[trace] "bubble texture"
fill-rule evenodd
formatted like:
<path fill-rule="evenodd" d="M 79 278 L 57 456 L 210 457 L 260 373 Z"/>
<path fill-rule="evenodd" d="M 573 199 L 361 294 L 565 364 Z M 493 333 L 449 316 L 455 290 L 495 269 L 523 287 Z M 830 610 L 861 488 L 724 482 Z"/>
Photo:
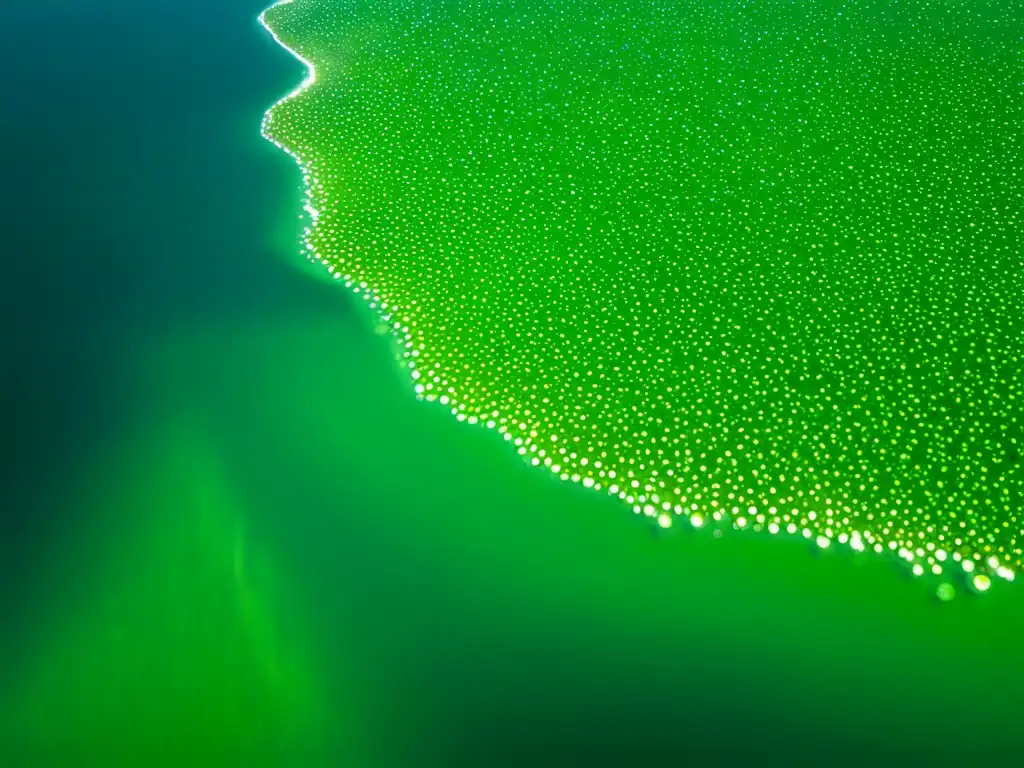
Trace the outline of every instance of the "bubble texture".
<path fill-rule="evenodd" d="M 957 564 L 976 577 L 1012 579 L 1022 560 L 1022 387 L 1024 383 L 1024 287 L 1021 242 L 1024 10 L 1011 2 L 839 2 L 643 0 L 486 1 L 482 0 L 296 0 L 268 9 L 265 21 L 288 47 L 315 67 L 315 77 L 266 113 L 264 134 L 300 159 L 308 190 L 307 253 L 367 301 L 396 332 L 419 396 L 448 405 L 457 418 L 497 428 L 531 464 L 616 496 L 661 527 L 717 525 L 806 538 L 815 546 L 898 553 L 917 575 L 942 573 Z"/>

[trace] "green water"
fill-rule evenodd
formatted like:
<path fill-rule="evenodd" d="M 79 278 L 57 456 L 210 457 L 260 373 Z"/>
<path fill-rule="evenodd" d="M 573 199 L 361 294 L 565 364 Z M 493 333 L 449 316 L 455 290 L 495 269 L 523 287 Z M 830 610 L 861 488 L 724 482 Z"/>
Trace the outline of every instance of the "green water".
<path fill-rule="evenodd" d="M 7 145 L 3 158 L 4 254 L 0 298 L 6 350 L 0 400 L 6 446 L 0 543 L 0 764 L 17 766 L 156 765 L 384 766 L 778 764 L 1010 764 L 1020 754 L 1023 604 L 1018 583 L 941 604 L 927 583 L 884 560 L 738 531 L 719 538 L 677 527 L 659 532 L 620 503 L 526 466 L 499 434 L 455 421 L 440 404 L 417 401 L 387 339 L 348 294 L 299 255 L 301 180 L 293 162 L 258 136 L 263 110 L 302 78 L 301 68 L 255 25 L 259 4 L 237 0 L 153 6 L 96 0 L 92 3 L 0 8 Z"/>

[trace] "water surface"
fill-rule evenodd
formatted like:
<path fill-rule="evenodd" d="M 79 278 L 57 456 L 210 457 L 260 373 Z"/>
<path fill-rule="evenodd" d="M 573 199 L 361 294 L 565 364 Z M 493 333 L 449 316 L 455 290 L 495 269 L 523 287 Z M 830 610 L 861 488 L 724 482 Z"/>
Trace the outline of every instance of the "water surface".
<path fill-rule="evenodd" d="M 661 538 L 614 502 L 533 471 L 497 435 L 455 422 L 444 408 L 416 401 L 385 337 L 337 284 L 320 279 L 299 254 L 301 179 L 293 162 L 258 136 L 262 111 L 303 77 L 300 67 L 257 28 L 259 5 L 241 0 L 150 5 L 96 0 L 88 3 L 2 6 L 4 113 L 8 152 L 3 154 L 4 252 L 0 297 L 6 352 L 0 399 L 5 446 L 0 545 L 0 755 L 8 765 L 270 765 L 439 766 L 753 762 L 986 762 L 1019 747 L 1020 638 L 1024 605 L 1015 586 L 940 606 L 926 587 L 883 564 L 735 534 L 718 540 L 673 529 Z"/>

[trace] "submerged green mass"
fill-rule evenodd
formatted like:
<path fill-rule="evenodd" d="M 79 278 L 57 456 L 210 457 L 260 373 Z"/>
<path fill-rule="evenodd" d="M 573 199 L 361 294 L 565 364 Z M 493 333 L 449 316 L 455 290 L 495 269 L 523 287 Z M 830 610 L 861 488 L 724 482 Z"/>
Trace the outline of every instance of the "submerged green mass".
<path fill-rule="evenodd" d="M 918 575 L 958 569 L 983 590 L 995 576 L 1010 579 L 1022 564 L 1024 317 L 1021 241 L 1024 10 L 1011 2 L 707 0 L 294 0 L 269 9 L 265 22 L 283 42 L 316 68 L 309 86 L 271 108 L 264 133 L 301 160 L 310 194 L 309 255 L 366 298 L 398 334 L 419 396 L 449 405 L 458 418 L 495 427 L 533 464 L 618 497 L 662 526 L 720 524 L 901 555 Z"/>

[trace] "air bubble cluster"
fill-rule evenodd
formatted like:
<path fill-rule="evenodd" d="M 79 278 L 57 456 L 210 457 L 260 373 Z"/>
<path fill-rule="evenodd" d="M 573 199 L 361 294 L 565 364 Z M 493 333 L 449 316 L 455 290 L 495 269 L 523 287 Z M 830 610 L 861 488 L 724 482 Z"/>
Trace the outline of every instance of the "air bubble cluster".
<path fill-rule="evenodd" d="M 305 85 L 267 111 L 263 133 L 298 158 L 307 183 L 307 254 L 366 300 L 397 336 L 418 396 L 448 406 L 457 418 L 497 429 L 529 463 L 618 498 L 660 526 L 732 527 L 902 557 L 917 576 L 959 568 L 979 591 L 993 578 L 1011 579 L 1022 564 L 1024 309 L 1022 250 L 1023 7 L 1002 2 L 707 0 L 292 0 L 267 10 L 265 23 L 312 71 Z"/>

